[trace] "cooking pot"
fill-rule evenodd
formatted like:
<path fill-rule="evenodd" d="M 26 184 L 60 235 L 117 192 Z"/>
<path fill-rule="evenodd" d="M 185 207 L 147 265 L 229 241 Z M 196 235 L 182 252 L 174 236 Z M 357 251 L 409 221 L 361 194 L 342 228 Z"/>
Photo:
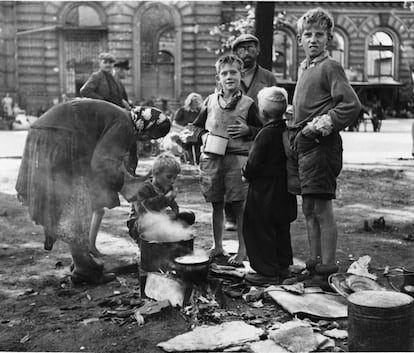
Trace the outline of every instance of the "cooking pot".
<path fill-rule="evenodd" d="M 141 268 L 147 272 L 155 272 L 162 271 L 167 272 L 173 269 L 174 265 L 174 259 L 177 257 L 192 253 L 194 244 L 194 235 L 189 238 L 190 239 L 171 242 L 163 242 L 148 240 L 144 233 L 140 237 L 139 241 L 141 256 Z"/>
<path fill-rule="evenodd" d="M 184 281 L 189 282 L 195 284 L 200 284 L 204 282 L 208 276 L 211 260 L 207 255 L 191 255 L 185 255 L 174 259 L 174 266 L 178 276 L 182 278 Z"/>

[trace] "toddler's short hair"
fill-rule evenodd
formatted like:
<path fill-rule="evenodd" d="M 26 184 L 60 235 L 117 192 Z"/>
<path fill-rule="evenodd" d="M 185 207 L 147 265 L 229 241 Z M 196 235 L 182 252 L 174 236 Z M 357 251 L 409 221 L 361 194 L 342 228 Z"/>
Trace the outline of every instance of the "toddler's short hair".
<path fill-rule="evenodd" d="M 177 159 L 172 153 L 168 152 L 164 152 L 162 153 L 156 157 L 153 163 L 152 170 L 153 175 L 158 175 L 165 170 L 170 170 L 175 173 L 178 174 L 181 172 L 181 168 L 180 163 Z"/>
<path fill-rule="evenodd" d="M 310 10 L 300 17 L 300 18 L 297 22 L 297 27 L 298 35 L 302 34 L 304 30 L 306 25 L 312 25 L 314 24 L 319 25 L 327 31 L 329 37 L 331 38 L 334 27 L 334 21 L 332 15 L 327 11 L 319 7 Z"/>
<path fill-rule="evenodd" d="M 238 66 L 240 73 L 243 67 L 243 62 L 238 56 L 231 54 L 227 54 L 229 55 L 225 55 L 219 58 L 215 64 L 216 72 L 218 74 L 219 74 L 221 69 L 224 65 L 228 64 L 232 65 L 235 64 Z"/>
<path fill-rule="evenodd" d="M 288 94 L 286 90 L 281 87 L 272 86 L 270 87 L 266 87 L 260 90 L 257 95 L 259 111 L 263 111 L 267 112 L 270 116 L 281 116 L 286 110 L 288 102 Z"/>

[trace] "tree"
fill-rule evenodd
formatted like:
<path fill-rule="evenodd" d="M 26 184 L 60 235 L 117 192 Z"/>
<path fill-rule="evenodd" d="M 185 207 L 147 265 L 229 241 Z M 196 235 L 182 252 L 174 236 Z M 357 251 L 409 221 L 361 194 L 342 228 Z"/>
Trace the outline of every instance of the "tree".
<path fill-rule="evenodd" d="M 258 59 L 258 63 L 265 68 L 272 71 L 272 61 L 273 41 L 274 19 L 275 2 L 257 2 L 255 12 L 255 33 L 259 40 L 261 44 L 261 48 L 260 53 Z"/>

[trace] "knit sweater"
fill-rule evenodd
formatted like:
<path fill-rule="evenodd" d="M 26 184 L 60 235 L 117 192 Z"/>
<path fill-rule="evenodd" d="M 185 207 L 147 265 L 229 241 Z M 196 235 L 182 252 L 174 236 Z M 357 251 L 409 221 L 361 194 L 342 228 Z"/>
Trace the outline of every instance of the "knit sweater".
<path fill-rule="evenodd" d="M 334 131 L 339 131 L 351 124 L 358 117 L 361 106 L 359 99 L 350 84 L 341 65 L 325 53 L 310 62 L 305 61 L 300 65 L 299 72 L 299 78 L 296 87 L 293 99 L 293 104 L 295 124 L 302 125 L 311 120 L 315 117 L 324 114 L 329 114 L 332 120 Z"/>

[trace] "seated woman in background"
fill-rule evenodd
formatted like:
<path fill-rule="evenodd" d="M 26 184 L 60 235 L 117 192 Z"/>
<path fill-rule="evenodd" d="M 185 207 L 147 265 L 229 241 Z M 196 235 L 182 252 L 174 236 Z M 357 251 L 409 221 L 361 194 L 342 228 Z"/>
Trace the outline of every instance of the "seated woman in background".
<path fill-rule="evenodd" d="M 181 127 L 185 127 L 193 122 L 198 115 L 200 111 L 202 103 L 202 95 L 193 92 L 188 95 L 184 102 L 183 106 L 177 110 L 174 116 L 173 123 Z M 176 141 L 184 148 L 185 152 L 184 159 L 198 164 L 200 153 L 200 145 L 195 141 L 188 141 L 184 143 L 180 141 Z"/>

